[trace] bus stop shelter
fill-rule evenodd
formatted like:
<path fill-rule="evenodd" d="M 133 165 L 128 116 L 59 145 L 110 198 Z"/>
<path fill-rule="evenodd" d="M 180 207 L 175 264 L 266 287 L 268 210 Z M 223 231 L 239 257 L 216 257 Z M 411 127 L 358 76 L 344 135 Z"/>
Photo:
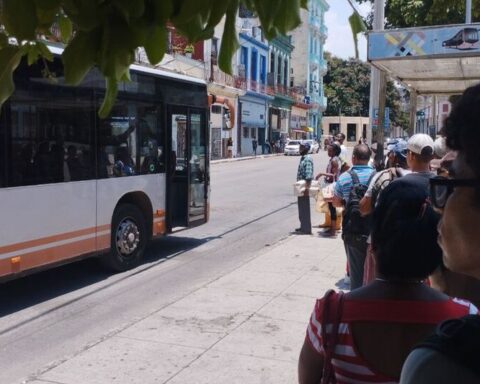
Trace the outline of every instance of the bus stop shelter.
<path fill-rule="evenodd" d="M 416 103 L 416 95 L 449 95 L 460 94 L 468 87 L 480 82 L 480 23 L 472 24 L 450 25 L 442 26 L 386 30 L 375 32 L 370 32 L 368 36 L 368 61 L 377 68 L 385 72 L 392 78 L 398 81 L 411 92 L 411 102 Z M 412 109 L 416 109 L 416 105 Z"/>

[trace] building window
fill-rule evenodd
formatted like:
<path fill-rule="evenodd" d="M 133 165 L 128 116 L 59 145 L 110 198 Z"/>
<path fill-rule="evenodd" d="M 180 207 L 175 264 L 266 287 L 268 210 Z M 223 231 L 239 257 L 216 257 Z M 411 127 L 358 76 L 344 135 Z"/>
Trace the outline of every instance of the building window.
<path fill-rule="evenodd" d="M 248 72 L 248 48 L 243 46 L 242 45 L 241 50 L 240 64 L 243 65 L 245 73 L 246 75 Z"/>
<path fill-rule="evenodd" d="M 219 105 L 212 105 L 211 109 L 211 113 L 214 114 L 221 114 L 222 112 L 222 107 Z"/>
<path fill-rule="evenodd" d="M 266 84 L 266 57 L 262 55 L 260 55 L 260 80 L 262 84 Z"/>
<path fill-rule="evenodd" d="M 340 124 L 338 123 L 330 123 L 329 126 L 329 134 L 331 135 L 335 135 L 339 133 L 340 131 Z"/>
<path fill-rule="evenodd" d="M 251 128 L 251 137 L 252 139 L 256 139 L 256 128 Z"/>
<path fill-rule="evenodd" d="M 243 138 L 249 138 L 249 128 L 247 127 L 243 127 Z"/>
<path fill-rule="evenodd" d="M 252 50 L 251 57 L 251 74 L 250 78 L 254 81 L 257 81 L 257 62 L 258 54 L 256 50 Z"/>
<path fill-rule="evenodd" d="M 215 64 L 218 57 L 218 38 L 214 37 L 211 40 L 211 57 Z"/>
<path fill-rule="evenodd" d="M 356 136 L 357 124 L 355 124 L 349 123 L 351 124 L 347 124 L 347 141 L 351 142 L 355 142 L 357 141 Z"/>

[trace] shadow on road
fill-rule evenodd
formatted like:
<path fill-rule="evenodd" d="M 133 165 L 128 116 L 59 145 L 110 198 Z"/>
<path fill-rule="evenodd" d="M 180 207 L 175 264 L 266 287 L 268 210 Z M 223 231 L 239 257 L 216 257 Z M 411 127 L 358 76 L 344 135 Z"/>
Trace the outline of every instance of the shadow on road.
<path fill-rule="evenodd" d="M 107 282 L 96 289 L 65 302 L 47 311 L 50 312 L 108 288 L 120 282 L 154 267 L 161 263 L 180 255 L 201 245 L 210 240 L 175 236 L 170 236 L 151 241 L 147 248 L 143 263 L 139 267 L 126 272 L 115 274 L 105 269 L 95 257 L 54 268 L 0 284 L 0 317 L 2 317 L 40 303 L 53 299 L 57 297 L 100 282 L 114 275 L 115 279 Z M 37 318 L 46 313 L 41 313 Z"/>

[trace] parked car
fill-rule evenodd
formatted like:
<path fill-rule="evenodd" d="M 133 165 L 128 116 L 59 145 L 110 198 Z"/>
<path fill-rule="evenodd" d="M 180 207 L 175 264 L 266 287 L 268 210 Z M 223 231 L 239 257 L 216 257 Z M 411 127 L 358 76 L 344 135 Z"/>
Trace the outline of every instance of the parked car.
<path fill-rule="evenodd" d="M 296 140 L 290 140 L 286 145 L 284 151 L 284 155 L 300 155 L 300 151 L 299 149 L 301 142 L 302 141 Z"/>
<path fill-rule="evenodd" d="M 310 144 L 310 149 L 309 153 L 318 153 L 320 148 L 318 142 L 314 140 L 310 139 L 306 140 L 304 140 L 301 142 L 306 142 Z"/>

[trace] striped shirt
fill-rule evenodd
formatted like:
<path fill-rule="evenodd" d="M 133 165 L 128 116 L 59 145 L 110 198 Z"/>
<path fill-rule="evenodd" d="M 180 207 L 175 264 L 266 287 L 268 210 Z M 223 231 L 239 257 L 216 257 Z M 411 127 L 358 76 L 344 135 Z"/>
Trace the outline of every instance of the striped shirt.
<path fill-rule="evenodd" d="M 335 186 L 334 195 L 348 202 L 353 182 L 350 173 L 345 172 L 340 175 Z M 367 185 L 370 177 L 374 170 L 373 168 L 367 165 L 354 165 L 351 169 L 357 173 L 359 180 L 361 184 Z"/>
<path fill-rule="evenodd" d="M 398 379 L 392 378 L 375 371 L 368 362 L 360 355 L 354 341 L 351 324 L 355 322 L 404 323 L 413 324 L 432 324 L 432 327 L 440 322 L 449 318 L 455 318 L 471 314 L 478 314 L 478 309 L 472 304 L 466 301 L 455 299 L 431 302 L 425 301 L 375 300 L 350 300 L 345 297 L 342 315 L 338 330 L 338 339 L 332 359 L 337 384 L 366 384 L 370 383 L 385 384 L 393 384 L 398 383 Z M 307 331 L 307 339 L 315 350 L 320 354 L 324 354 L 321 332 L 322 316 L 324 302 L 321 298 L 316 303 Z M 333 325 L 331 322 L 337 313 L 330 313 L 329 319 L 326 330 L 327 334 L 331 334 Z M 385 340 L 372 340 L 372 342 L 385 343 Z M 391 349 L 395 349 L 395 345 L 390 345 Z"/>
<path fill-rule="evenodd" d="M 301 158 L 298 168 L 297 173 L 297 181 L 302 180 L 312 181 L 314 175 L 313 162 L 310 155 L 306 155 Z"/>

